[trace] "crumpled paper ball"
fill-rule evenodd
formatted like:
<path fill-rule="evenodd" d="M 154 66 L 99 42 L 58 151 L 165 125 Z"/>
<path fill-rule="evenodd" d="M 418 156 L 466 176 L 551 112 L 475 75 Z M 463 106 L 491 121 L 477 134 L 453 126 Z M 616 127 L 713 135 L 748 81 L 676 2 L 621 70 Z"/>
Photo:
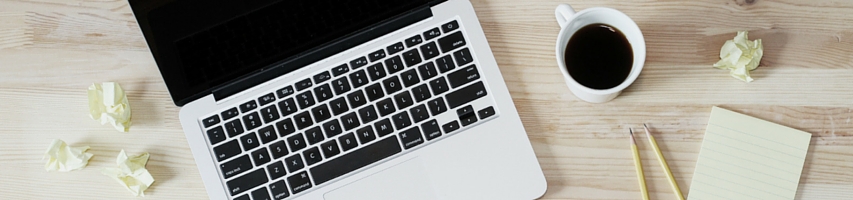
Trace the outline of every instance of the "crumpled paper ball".
<path fill-rule="evenodd" d="M 110 82 L 106 82 L 99 84 L 93 84 L 88 88 L 89 108 L 91 118 L 100 121 L 102 125 L 109 123 L 115 127 L 119 132 L 128 132 L 131 124 L 131 109 L 124 91 L 118 83 Z"/>
<path fill-rule="evenodd" d="M 149 154 L 146 152 L 136 156 L 128 157 L 124 150 L 121 150 L 116 160 L 117 166 L 116 168 L 105 168 L 102 170 L 102 174 L 109 176 L 118 182 L 136 196 L 144 196 L 144 192 L 154 181 L 154 179 L 145 167 L 149 158 Z"/>
<path fill-rule="evenodd" d="M 90 147 L 89 146 L 75 147 L 68 146 L 64 141 L 55 138 L 42 159 L 47 161 L 45 166 L 45 170 L 50 171 L 56 171 L 65 172 L 82 169 L 87 165 L 89 160 L 94 155 L 86 152 Z"/>
<path fill-rule="evenodd" d="M 721 60 L 712 66 L 721 69 L 726 69 L 730 70 L 730 75 L 733 77 L 746 82 L 752 82 L 753 80 L 749 72 L 756 69 L 763 55 L 763 49 L 762 40 L 758 39 L 754 41 L 748 41 L 748 31 L 739 31 L 733 40 L 729 40 L 722 46 L 720 54 Z"/>

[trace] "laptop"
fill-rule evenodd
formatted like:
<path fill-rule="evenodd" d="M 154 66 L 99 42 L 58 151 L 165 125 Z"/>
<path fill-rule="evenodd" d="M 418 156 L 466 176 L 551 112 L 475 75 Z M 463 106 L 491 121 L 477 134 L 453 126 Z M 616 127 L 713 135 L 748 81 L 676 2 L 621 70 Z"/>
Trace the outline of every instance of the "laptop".
<path fill-rule="evenodd" d="M 267 199 L 532 199 L 545 194 L 546 182 L 531 145 L 472 6 L 468 0 L 288 0 L 215 1 L 191 0 L 128 0 L 175 105 L 181 106 L 179 119 L 210 199 L 262 200 Z"/>

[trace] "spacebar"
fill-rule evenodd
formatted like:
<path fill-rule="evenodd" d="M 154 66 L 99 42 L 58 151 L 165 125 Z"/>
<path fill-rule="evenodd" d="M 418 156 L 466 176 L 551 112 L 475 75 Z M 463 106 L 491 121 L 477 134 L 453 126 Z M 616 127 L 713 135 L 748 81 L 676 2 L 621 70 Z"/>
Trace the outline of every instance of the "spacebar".
<path fill-rule="evenodd" d="M 392 135 L 392 136 L 349 153 L 314 167 L 310 169 L 311 176 L 314 178 L 315 185 L 318 185 L 378 161 L 398 153 L 401 152 L 401 148 L 396 136 L 397 135 Z"/>

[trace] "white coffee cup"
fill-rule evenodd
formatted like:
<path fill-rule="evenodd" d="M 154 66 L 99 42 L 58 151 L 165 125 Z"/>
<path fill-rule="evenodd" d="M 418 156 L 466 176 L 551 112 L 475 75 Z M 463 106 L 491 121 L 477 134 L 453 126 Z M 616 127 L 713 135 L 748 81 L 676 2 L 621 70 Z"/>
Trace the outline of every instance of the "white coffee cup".
<path fill-rule="evenodd" d="M 556 56 L 559 67 L 571 92 L 580 99 L 588 102 L 597 103 L 601 103 L 609 101 L 613 99 L 634 82 L 639 75 L 644 65 L 646 54 L 646 48 L 643 36 L 639 28 L 633 20 L 625 14 L 615 9 L 603 7 L 595 7 L 586 9 L 576 13 L 570 5 L 566 4 L 557 5 L 555 12 L 556 17 L 561 29 L 556 42 Z M 633 56 L 633 64 L 627 78 L 620 84 L 614 87 L 607 89 L 595 89 L 584 86 L 572 78 L 567 69 L 564 56 L 567 44 L 576 31 L 588 25 L 599 23 L 608 25 L 621 31 L 628 41 L 632 48 Z"/>

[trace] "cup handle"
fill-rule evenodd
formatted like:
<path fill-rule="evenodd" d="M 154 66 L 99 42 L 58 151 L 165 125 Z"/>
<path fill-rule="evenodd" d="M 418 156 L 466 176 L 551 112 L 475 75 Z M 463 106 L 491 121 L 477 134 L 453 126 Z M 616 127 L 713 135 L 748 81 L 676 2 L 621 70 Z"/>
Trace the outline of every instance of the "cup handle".
<path fill-rule="evenodd" d="M 555 11 L 555 13 L 557 21 L 561 28 L 566 26 L 576 12 L 575 11 L 569 4 L 562 4 L 558 5 Z"/>

